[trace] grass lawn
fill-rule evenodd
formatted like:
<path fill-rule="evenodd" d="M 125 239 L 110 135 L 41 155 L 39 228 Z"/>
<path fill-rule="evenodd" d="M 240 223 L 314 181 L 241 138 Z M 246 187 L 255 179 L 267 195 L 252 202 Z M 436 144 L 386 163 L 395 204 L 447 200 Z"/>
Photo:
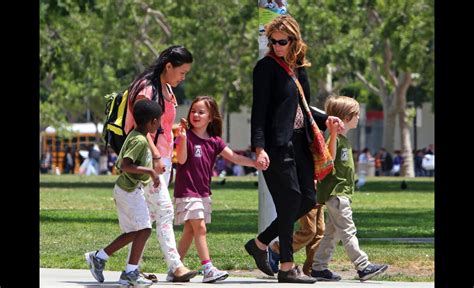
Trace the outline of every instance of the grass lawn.
<path fill-rule="evenodd" d="M 407 179 L 408 190 L 399 190 L 401 178 L 383 177 L 367 178 L 367 184 L 353 196 L 353 217 L 357 227 L 361 247 L 369 256 L 370 261 L 376 263 L 386 263 L 390 265 L 389 272 L 377 280 L 400 281 L 434 281 L 434 243 L 415 244 L 375 241 L 367 241 L 362 238 L 413 237 L 434 237 L 434 178 Z M 116 212 L 112 196 L 112 190 L 116 176 L 48 175 L 40 175 L 40 267 L 82 269 L 87 268 L 83 255 L 85 252 L 104 247 L 120 234 Z M 256 269 L 253 259 L 246 253 L 243 244 L 257 234 L 258 214 L 258 191 L 255 185 L 256 177 L 227 177 L 227 183 L 222 186 L 213 183 L 213 206 L 212 223 L 208 225 L 208 243 L 211 256 L 216 266 L 222 269 L 247 271 Z M 165 273 L 167 269 L 154 232 L 148 241 L 141 270 L 148 272 Z M 355 272 L 341 245 L 337 248 L 330 268 L 338 272 L 345 271 L 355 277 Z M 107 263 L 107 270 L 119 271 L 123 269 L 127 252 L 126 247 L 113 255 Z M 197 270 L 200 266 L 200 262 L 193 245 L 184 261 L 187 266 Z M 304 251 L 295 254 L 296 263 L 304 263 Z M 182 226 L 175 226 L 175 234 L 178 242 L 181 236 Z"/>

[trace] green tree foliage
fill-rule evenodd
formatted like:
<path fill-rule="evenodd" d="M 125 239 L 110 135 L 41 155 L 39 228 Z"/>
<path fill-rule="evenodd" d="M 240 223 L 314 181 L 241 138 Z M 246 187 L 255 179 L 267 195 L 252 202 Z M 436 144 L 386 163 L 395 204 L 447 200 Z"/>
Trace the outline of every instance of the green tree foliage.
<path fill-rule="evenodd" d="M 183 44 L 192 52 L 195 58 L 194 66 L 184 86 L 188 99 L 203 94 L 214 96 L 219 100 L 225 98 L 224 107 L 234 111 L 242 104 L 250 105 L 251 97 L 251 70 L 257 56 L 256 5 L 234 1 L 217 2 L 207 1 L 137 1 L 127 0 L 77 1 L 41 0 L 40 5 L 40 106 L 42 127 L 54 124 L 57 128 L 60 123 L 71 122 L 83 117 L 89 108 L 91 121 L 97 123 L 103 120 L 104 101 L 103 96 L 113 91 L 126 88 L 136 75 L 153 62 L 159 52 L 170 45 Z"/>
<path fill-rule="evenodd" d="M 349 84 L 342 87 L 337 94 L 340 95 L 349 96 L 354 98 L 360 103 L 367 103 L 367 110 L 373 110 L 382 111 L 383 109 L 379 96 L 371 91 L 365 88 L 363 84 L 359 82 L 354 82 Z"/>
<path fill-rule="evenodd" d="M 301 24 L 306 40 L 313 51 L 309 53 L 315 68 L 311 79 L 319 84 L 319 94 L 324 98 L 329 93 L 323 93 L 337 86 L 330 83 L 334 79 L 338 79 L 341 86 L 356 80 L 364 84 L 366 88 L 380 97 L 384 112 L 384 128 L 383 144 L 389 151 L 393 151 L 395 124 L 397 120 L 401 131 L 402 151 L 405 160 L 402 171 L 412 171 L 411 147 L 407 109 L 407 92 L 410 86 L 421 85 L 420 91 L 428 93 L 428 97 L 433 98 L 434 44 L 434 0 L 353 0 L 349 1 L 335 0 L 316 1 L 302 0 L 294 2 L 294 8 L 289 9 Z M 325 78 L 329 80 L 321 82 Z"/>
<path fill-rule="evenodd" d="M 188 78 L 184 84 L 188 98 L 193 98 L 199 95 L 210 95 L 221 101 L 221 111 L 237 111 L 240 105 L 251 105 L 252 70 L 257 58 L 257 18 L 256 3 L 249 1 L 196 1 L 192 2 L 181 0 L 168 0 L 165 6 L 167 18 L 173 28 L 172 43 L 182 43 L 191 50 L 195 59 L 192 71 L 188 74 Z"/>
<path fill-rule="evenodd" d="M 251 105 L 252 70 L 258 57 L 257 33 L 258 27 L 257 2 L 251 1 L 119 0 L 40 0 L 40 106 L 42 126 L 76 121 L 88 111 L 92 121 L 97 123 L 103 120 L 104 95 L 127 87 L 133 78 L 155 59 L 160 51 L 172 44 L 184 44 L 195 56 L 193 68 L 179 91 L 180 97 L 191 99 L 199 95 L 210 95 L 220 101 L 221 111 L 237 111 L 240 105 Z M 313 65 L 308 69 L 312 86 L 312 98 L 319 107 L 329 93 L 344 91 L 360 93 L 360 100 L 371 100 L 370 95 L 377 95 L 384 109 L 385 123 L 384 147 L 392 151 L 395 122 L 397 118 L 403 131 L 403 150 L 410 151 L 407 132 L 406 98 L 409 87 L 416 85 L 417 97 L 433 99 L 434 43 L 434 0 L 290 0 L 289 11 L 300 23 L 303 36 L 309 47 L 308 56 Z"/>

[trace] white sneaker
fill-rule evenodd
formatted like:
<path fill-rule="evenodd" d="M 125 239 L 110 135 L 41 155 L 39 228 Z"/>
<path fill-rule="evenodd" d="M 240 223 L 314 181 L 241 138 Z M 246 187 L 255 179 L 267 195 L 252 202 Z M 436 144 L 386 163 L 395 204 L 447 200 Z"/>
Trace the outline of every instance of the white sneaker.
<path fill-rule="evenodd" d="M 204 273 L 203 279 L 202 282 L 205 283 L 211 283 L 213 282 L 225 280 L 229 275 L 230 274 L 226 271 L 221 271 L 216 268 L 217 267 L 213 267 L 207 272 L 209 273 Z"/>

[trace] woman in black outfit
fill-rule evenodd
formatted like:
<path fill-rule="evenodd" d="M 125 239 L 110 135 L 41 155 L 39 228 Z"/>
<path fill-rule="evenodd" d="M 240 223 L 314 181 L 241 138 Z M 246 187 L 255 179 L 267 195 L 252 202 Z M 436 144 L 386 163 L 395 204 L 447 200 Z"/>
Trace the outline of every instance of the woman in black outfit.
<path fill-rule="evenodd" d="M 269 40 L 269 53 L 255 65 L 253 76 L 253 102 L 251 116 L 251 144 L 256 153 L 257 163 L 263 171 L 264 177 L 276 208 L 277 218 L 261 233 L 254 239 L 249 240 L 245 246 L 248 253 L 253 256 L 258 268 L 263 272 L 269 275 L 274 275 L 268 263 L 267 247 L 269 243 L 278 236 L 280 244 L 280 259 L 281 265 L 278 274 L 278 282 L 303 283 L 314 283 L 317 279 L 301 274 L 294 264 L 292 245 L 292 238 L 294 222 L 313 208 L 316 202 L 315 198 L 316 194 L 313 177 L 314 173 L 314 167 L 312 155 L 308 147 L 314 137 L 295 82 L 288 74 L 269 54 L 273 53 L 285 61 L 289 68 L 293 70 L 302 86 L 306 102 L 310 103 L 310 89 L 306 69 L 310 64 L 305 57 L 307 47 L 301 38 L 299 26 L 295 19 L 288 15 L 283 15 L 276 18 L 266 26 L 266 34 Z M 329 117 L 325 114 L 312 110 L 313 117 L 322 131 L 326 129 L 325 120 L 342 122 L 336 117 Z"/>

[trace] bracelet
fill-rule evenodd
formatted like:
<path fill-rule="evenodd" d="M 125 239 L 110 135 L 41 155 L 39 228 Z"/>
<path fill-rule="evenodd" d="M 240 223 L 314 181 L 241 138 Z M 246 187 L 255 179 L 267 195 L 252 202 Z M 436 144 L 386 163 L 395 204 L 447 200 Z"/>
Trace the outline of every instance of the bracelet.
<path fill-rule="evenodd" d="M 160 157 L 153 157 L 153 160 L 160 160 L 162 158 Z"/>

